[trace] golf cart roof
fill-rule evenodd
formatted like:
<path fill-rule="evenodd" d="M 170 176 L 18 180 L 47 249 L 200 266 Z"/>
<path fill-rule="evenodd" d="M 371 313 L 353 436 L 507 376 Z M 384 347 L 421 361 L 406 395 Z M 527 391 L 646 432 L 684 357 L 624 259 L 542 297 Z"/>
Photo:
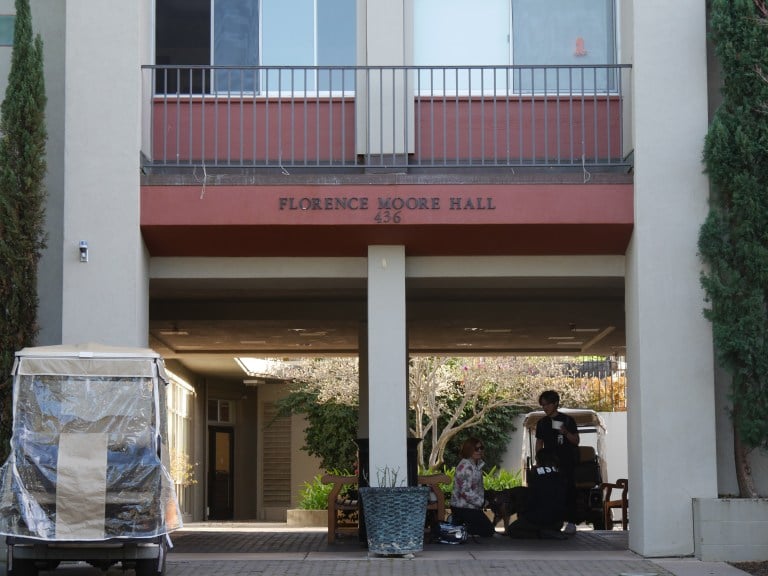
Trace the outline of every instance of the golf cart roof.
<path fill-rule="evenodd" d="M 571 416 L 576 422 L 577 426 L 583 427 L 587 426 L 599 427 L 605 430 L 605 424 L 599 414 L 593 410 L 589 409 L 579 409 L 559 408 L 558 411 Z M 523 427 L 530 430 L 535 429 L 537 422 L 545 416 L 544 411 L 541 410 L 527 413 L 523 422 Z"/>
<path fill-rule="evenodd" d="M 118 377 L 151 377 L 158 376 L 167 383 L 168 379 L 161 356 L 152 349 L 144 348 L 110 346 L 93 343 L 86 344 L 27 347 L 16 352 L 13 374 L 26 375 L 37 374 Z"/>

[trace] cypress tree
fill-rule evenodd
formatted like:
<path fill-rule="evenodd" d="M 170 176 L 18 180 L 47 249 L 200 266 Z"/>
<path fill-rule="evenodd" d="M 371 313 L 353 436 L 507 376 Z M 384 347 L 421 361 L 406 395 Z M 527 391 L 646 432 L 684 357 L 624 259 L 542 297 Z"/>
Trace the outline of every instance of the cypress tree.
<path fill-rule="evenodd" d="M 43 182 L 46 170 L 45 151 L 47 136 L 45 121 L 46 99 L 44 81 L 42 40 L 39 35 L 33 36 L 29 0 L 15 0 L 16 12 L 12 58 L 5 98 L 0 109 L 0 377 L 0 455 L 4 459 L 7 454 L 11 423 L 11 407 L 12 384 L 10 376 L 15 351 L 34 344 L 38 330 L 37 317 L 38 300 L 37 291 L 37 268 L 45 243 L 44 227 L 46 194 Z"/>
<path fill-rule="evenodd" d="M 734 433 L 737 478 L 741 497 L 757 496 L 750 472 L 748 454 L 753 448 L 768 448 L 768 12 L 765 0 L 713 0 L 711 12 L 711 35 L 722 70 L 722 101 L 714 117 L 705 141 L 704 159 L 711 186 L 710 211 L 700 231 L 699 251 L 707 268 L 701 278 L 709 305 L 704 314 L 712 321 L 714 342 L 719 363 L 731 376 L 729 395 Z"/>

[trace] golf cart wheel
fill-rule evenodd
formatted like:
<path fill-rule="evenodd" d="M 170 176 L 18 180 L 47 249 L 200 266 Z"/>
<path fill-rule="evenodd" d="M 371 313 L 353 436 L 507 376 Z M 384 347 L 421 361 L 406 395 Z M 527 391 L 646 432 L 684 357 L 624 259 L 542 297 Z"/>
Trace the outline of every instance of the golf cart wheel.
<path fill-rule="evenodd" d="M 163 576 L 165 569 L 165 557 L 161 558 L 155 559 L 141 559 L 136 561 L 135 570 L 136 576 Z"/>
<path fill-rule="evenodd" d="M 12 569 L 10 563 L 7 572 L 7 576 L 38 576 L 38 569 L 34 561 L 29 559 L 14 559 L 12 565 Z"/>
<path fill-rule="evenodd" d="M 143 559 L 136 560 L 135 569 L 136 576 L 163 576 L 165 571 L 167 548 L 166 540 L 162 538 L 158 547 L 158 554 L 157 558 Z"/>

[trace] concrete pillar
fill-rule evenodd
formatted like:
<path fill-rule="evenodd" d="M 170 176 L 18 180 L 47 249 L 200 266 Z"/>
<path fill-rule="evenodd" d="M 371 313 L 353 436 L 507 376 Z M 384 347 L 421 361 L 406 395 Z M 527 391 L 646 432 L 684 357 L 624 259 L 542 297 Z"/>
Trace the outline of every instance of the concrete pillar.
<path fill-rule="evenodd" d="M 369 406 L 369 387 L 368 364 L 369 360 L 368 327 L 367 323 L 362 323 L 360 327 L 358 345 L 358 363 L 359 391 L 358 400 L 359 404 L 358 427 L 358 438 L 369 438 L 369 415 L 366 408 Z"/>
<path fill-rule="evenodd" d="M 413 95 L 414 75 L 402 69 L 375 70 L 358 74 L 356 90 L 357 137 L 356 152 L 362 154 L 404 155 L 414 150 L 414 136 L 413 123 L 414 113 Z M 361 65 L 374 66 L 400 66 L 413 64 L 413 15 L 412 0 L 362 0 L 358 2 L 359 16 L 358 60 Z M 392 162 L 390 157 L 384 163 Z"/>
<path fill-rule="evenodd" d="M 625 30 L 622 60 L 633 63 L 633 114 L 635 162 L 635 229 L 627 254 L 626 289 L 629 396 L 628 421 L 630 500 L 630 549 L 645 556 L 693 555 L 692 497 L 717 497 L 715 403 L 711 325 L 703 316 L 704 301 L 699 282 L 701 266 L 697 252 L 698 231 L 708 209 L 708 182 L 702 170 L 702 145 L 708 126 L 707 101 L 707 68 L 705 44 L 705 4 L 697 0 L 627 2 L 621 4 Z"/>
<path fill-rule="evenodd" d="M 148 257 L 142 241 L 139 224 L 139 160 L 141 117 L 140 86 L 140 68 L 145 50 L 146 19 L 142 2 L 124 2 L 120 0 L 83 0 L 66 3 L 65 48 L 66 85 L 64 89 L 65 118 L 63 180 L 62 276 L 63 280 L 61 339 L 66 343 L 92 341 L 114 345 L 145 346 L 148 338 Z M 80 262 L 78 244 L 88 242 L 88 262 Z M 93 58 L 95 49 L 100 58 Z"/>
<path fill-rule="evenodd" d="M 398 483 L 407 484 L 407 387 L 405 382 L 407 371 L 405 277 L 405 251 L 403 246 L 369 246 L 368 253 L 368 378 L 369 467 L 370 485 L 378 486 L 377 477 L 385 468 L 398 473 Z"/>

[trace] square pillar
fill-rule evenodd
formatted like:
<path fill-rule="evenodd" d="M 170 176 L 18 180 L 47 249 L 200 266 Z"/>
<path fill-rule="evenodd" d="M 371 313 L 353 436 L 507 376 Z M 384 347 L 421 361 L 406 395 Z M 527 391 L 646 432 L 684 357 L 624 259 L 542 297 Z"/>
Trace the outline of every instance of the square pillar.
<path fill-rule="evenodd" d="M 405 485 L 407 480 L 407 411 L 408 407 L 407 386 L 407 354 L 405 280 L 405 250 L 403 246 L 369 246 L 368 253 L 368 401 L 367 405 L 369 432 L 369 481 L 371 486 L 377 486 L 377 475 L 385 469 L 398 472 L 398 484 Z"/>

